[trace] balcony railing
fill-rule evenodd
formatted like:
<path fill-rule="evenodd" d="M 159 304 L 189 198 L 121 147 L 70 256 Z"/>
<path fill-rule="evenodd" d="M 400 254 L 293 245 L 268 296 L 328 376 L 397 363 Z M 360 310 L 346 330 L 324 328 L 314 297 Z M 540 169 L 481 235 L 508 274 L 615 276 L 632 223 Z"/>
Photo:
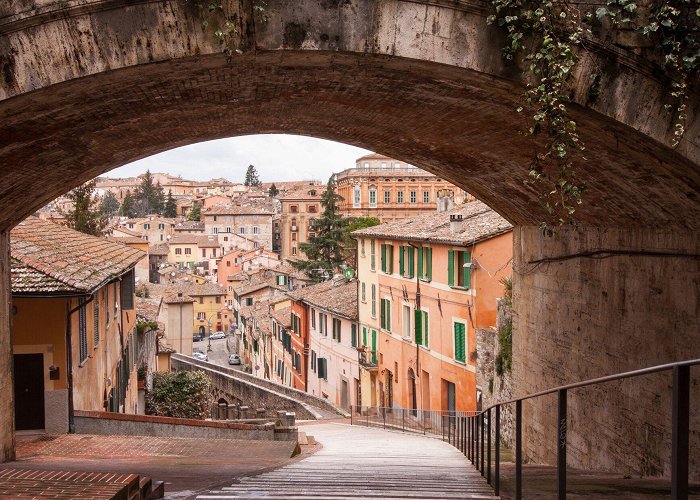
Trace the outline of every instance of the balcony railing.
<path fill-rule="evenodd" d="M 496 496 L 500 495 L 500 458 L 501 408 L 507 405 L 515 405 L 515 483 L 514 500 L 522 500 L 522 401 L 557 393 L 557 427 L 552 439 L 557 445 L 557 499 L 566 499 L 567 478 L 566 474 L 568 421 L 567 408 L 567 396 L 570 390 L 667 371 L 672 371 L 671 498 L 675 500 L 687 499 L 689 492 L 689 475 L 690 367 L 700 365 L 700 358 L 636 370 L 565 385 L 495 404 L 478 413 L 463 415 L 456 413 L 445 415 L 435 411 L 415 410 L 404 410 L 370 407 L 354 407 L 352 423 L 356 425 L 375 425 L 440 435 L 464 454 L 493 488 Z M 432 428 L 437 424 L 441 432 L 433 432 Z"/>

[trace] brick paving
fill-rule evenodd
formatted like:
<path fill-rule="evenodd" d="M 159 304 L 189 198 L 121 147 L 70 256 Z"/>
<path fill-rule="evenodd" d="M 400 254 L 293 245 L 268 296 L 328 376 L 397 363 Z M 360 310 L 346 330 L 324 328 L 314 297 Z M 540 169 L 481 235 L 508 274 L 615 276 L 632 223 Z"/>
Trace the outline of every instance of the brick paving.
<path fill-rule="evenodd" d="M 263 441 L 136 436 L 68 435 L 20 437 L 17 442 L 17 461 L 3 465 L 8 468 L 53 471 L 98 472 L 121 474 L 136 474 L 165 482 L 165 491 L 168 498 L 191 498 L 199 492 L 227 484 L 234 478 L 280 467 L 296 460 L 290 458 L 296 444 L 287 442 Z"/>
<path fill-rule="evenodd" d="M 88 498 L 95 499 L 128 498 L 128 493 L 138 490 L 139 476 L 134 474 L 90 473 L 4 469 L 0 469 L 0 498 L 35 498 L 58 499 Z"/>

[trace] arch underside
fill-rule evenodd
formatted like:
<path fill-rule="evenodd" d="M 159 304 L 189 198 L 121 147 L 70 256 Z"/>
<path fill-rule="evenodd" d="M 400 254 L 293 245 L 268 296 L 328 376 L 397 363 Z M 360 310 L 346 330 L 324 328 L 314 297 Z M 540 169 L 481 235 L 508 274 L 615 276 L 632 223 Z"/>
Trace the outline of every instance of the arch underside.
<path fill-rule="evenodd" d="M 0 101 L 0 173 L 2 177 L 0 227 L 10 227 L 48 201 L 92 177 L 129 162 L 179 146 L 224 137 L 261 133 L 291 133 L 333 140 L 367 148 L 428 169 L 474 194 L 515 224 L 532 225 L 546 219 L 534 189 L 525 185 L 529 162 L 537 150 L 531 138 L 522 133 L 527 127 L 523 117 L 515 112 L 523 89 L 515 83 L 471 70 L 400 57 L 320 51 L 282 50 L 247 53 L 227 63 L 222 55 L 192 57 L 145 64 L 79 78 Z M 586 108 L 573 109 L 586 146 L 587 161 L 580 165 L 581 178 L 589 185 L 577 217 L 582 225 L 613 227 L 657 226 L 700 227 L 699 174 L 697 165 L 636 131 Z M 339 171 L 348 165 L 331 165 Z"/>

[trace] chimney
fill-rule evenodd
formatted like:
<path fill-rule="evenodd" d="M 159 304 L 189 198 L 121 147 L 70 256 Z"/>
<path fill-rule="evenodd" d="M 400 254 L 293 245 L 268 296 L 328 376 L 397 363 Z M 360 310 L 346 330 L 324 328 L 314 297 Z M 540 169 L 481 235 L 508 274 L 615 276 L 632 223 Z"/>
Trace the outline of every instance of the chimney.
<path fill-rule="evenodd" d="M 463 232 L 463 218 L 462 214 L 450 214 L 450 231 L 454 234 Z"/>

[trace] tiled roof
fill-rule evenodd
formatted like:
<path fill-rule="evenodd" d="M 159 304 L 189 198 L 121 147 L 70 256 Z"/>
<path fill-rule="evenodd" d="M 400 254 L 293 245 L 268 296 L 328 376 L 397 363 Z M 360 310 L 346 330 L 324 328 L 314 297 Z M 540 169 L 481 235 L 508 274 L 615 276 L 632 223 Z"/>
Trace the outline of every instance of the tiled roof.
<path fill-rule="evenodd" d="M 12 283 L 13 293 L 74 292 L 91 293 L 106 283 L 120 276 L 136 265 L 138 261 L 146 255 L 143 251 L 103 238 L 88 235 L 60 225 L 34 217 L 29 217 L 14 228 L 11 232 L 11 252 L 13 259 L 13 279 Z M 40 274 L 46 278 L 40 280 Z"/>
<path fill-rule="evenodd" d="M 470 245 L 480 241 L 485 240 L 512 230 L 512 225 L 482 202 L 474 201 L 452 210 L 444 212 L 436 212 L 403 219 L 355 231 L 351 234 L 356 236 L 373 237 L 411 241 L 426 242 L 434 242 L 458 245 Z M 451 231 L 450 215 L 462 215 L 462 230 L 455 232 Z"/>
<path fill-rule="evenodd" d="M 216 205 L 201 212 L 205 216 L 220 215 L 270 215 L 274 214 L 274 210 L 270 207 L 264 206 L 260 204 L 252 204 L 248 205 Z"/>
<path fill-rule="evenodd" d="M 173 283 L 172 287 L 168 287 L 166 294 L 172 289 L 174 293 L 181 292 L 192 297 L 200 296 L 227 295 L 223 287 L 217 283 L 212 283 L 210 282 L 202 284 L 198 284 L 190 282 Z"/>
<path fill-rule="evenodd" d="M 291 326 L 291 306 L 286 307 L 275 310 L 272 310 L 271 317 L 277 321 L 277 323 L 285 327 Z"/>
<path fill-rule="evenodd" d="M 177 224 L 174 228 L 175 231 L 204 231 L 205 227 L 204 222 L 198 221 L 185 221 Z"/>
<path fill-rule="evenodd" d="M 348 281 L 343 278 L 336 278 L 331 280 L 308 286 L 299 290 L 287 293 L 290 297 L 297 301 L 304 302 L 314 307 L 328 311 L 336 315 L 352 320 L 358 320 L 358 302 L 357 281 L 353 280 Z"/>
<path fill-rule="evenodd" d="M 221 247 L 217 237 L 191 234 L 174 234 L 169 241 L 170 244 L 196 244 L 200 248 L 216 248 Z"/>
<path fill-rule="evenodd" d="M 106 239 L 119 243 L 128 244 L 147 244 L 148 242 L 141 238 L 133 236 L 120 237 L 118 236 L 110 236 Z"/>
<path fill-rule="evenodd" d="M 148 251 L 149 255 L 154 255 L 167 256 L 169 253 L 169 247 L 167 243 L 159 243 L 157 244 L 149 245 L 149 249 Z"/>
<path fill-rule="evenodd" d="M 176 290 L 167 290 L 163 296 L 163 300 L 166 304 L 189 303 L 195 302 L 195 299 L 185 293 L 179 292 Z"/>
<path fill-rule="evenodd" d="M 325 186 L 305 186 L 305 187 L 289 191 L 279 198 L 281 200 L 320 200 L 325 192 L 326 188 Z M 310 195 L 309 192 L 311 191 L 315 191 L 316 195 Z"/>

